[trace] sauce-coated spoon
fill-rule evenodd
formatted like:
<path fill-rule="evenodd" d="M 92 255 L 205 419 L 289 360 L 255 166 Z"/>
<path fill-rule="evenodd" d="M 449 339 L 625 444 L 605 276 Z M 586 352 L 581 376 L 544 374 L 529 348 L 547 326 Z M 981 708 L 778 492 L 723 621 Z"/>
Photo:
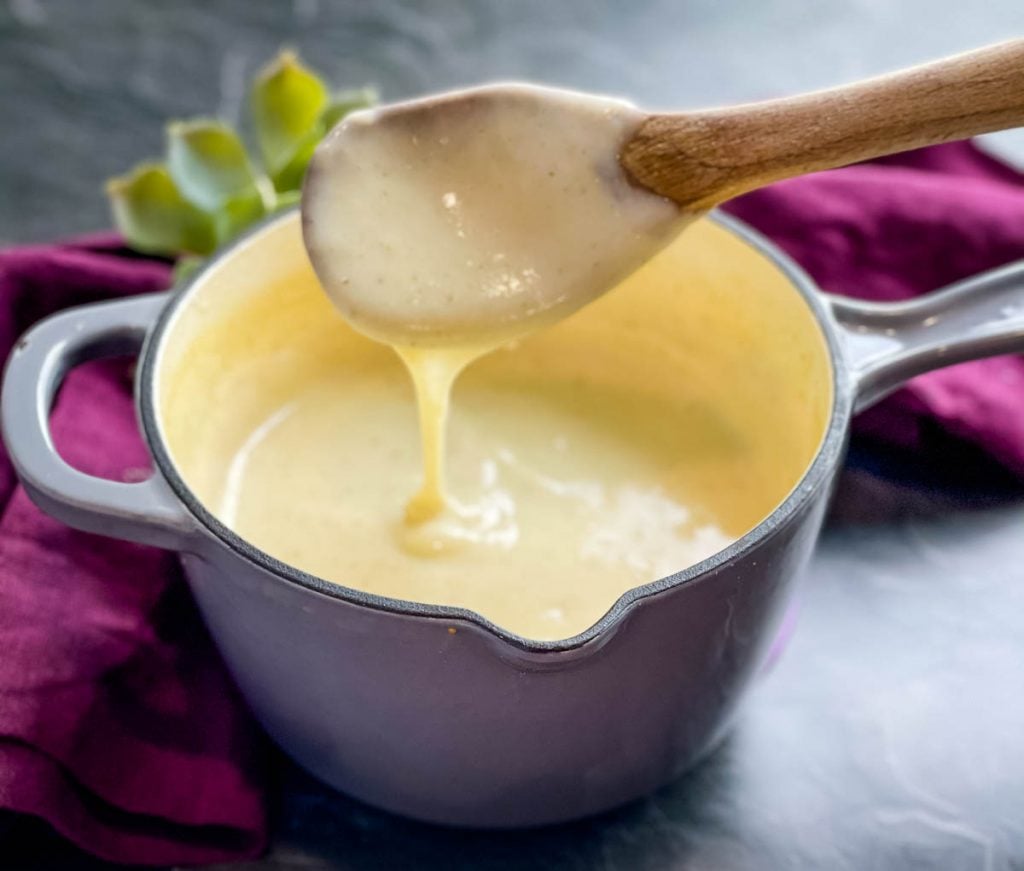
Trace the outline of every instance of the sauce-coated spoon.
<path fill-rule="evenodd" d="M 718 203 L 773 181 L 900 151 L 1024 124 L 1024 40 L 1017 40 L 868 81 L 798 97 L 729 108 L 668 114 L 646 114 L 621 101 L 526 85 L 497 85 L 460 91 L 356 113 L 343 120 L 317 148 L 307 176 L 302 206 L 306 249 L 326 291 L 351 323 L 371 336 L 401 347 L 486 348 L 557 320 L 604 293 L 665 245 L 684 225 Z"/>

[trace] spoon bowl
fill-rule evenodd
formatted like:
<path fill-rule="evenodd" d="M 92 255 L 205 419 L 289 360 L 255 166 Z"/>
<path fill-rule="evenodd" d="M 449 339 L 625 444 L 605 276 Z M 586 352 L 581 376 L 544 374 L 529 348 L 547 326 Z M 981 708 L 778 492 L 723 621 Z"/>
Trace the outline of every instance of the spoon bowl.
<path fill-rule="evenodd" d="M 326 292 L 348 321 L 366 334 L 394 345 L 494 345 L 562 318 L 604 293 L 670 241 L 682 227 L 681 212 L 671 201 L 632 185 L 618 161 L 618 152 L 644 116 L 623 101 L 528 85 L 493 85 L 360 112 L 345 118 L 319 146 L 310 164 L 302 200 L 304 239 L 313 265 Z"/>

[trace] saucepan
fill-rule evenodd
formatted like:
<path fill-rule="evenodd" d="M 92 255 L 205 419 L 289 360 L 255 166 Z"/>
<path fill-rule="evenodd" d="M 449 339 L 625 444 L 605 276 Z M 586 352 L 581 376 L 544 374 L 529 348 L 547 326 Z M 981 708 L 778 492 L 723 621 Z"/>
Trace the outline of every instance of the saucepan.
<path fill-rule="evenodd" d="M 13 463 L 29 495 L 44 511 L 73 527 L 178 551 L 199 608 L 225 661 L 252 710 L 271 736 L 298 762 L 326 782 L 366 802 L 409 816 L 447 824 L 506 828 L 567 820 L 611 808 L 665 784 L 710 750 L 725 731 L 744 691 L 761 670 L 799 576 L 812 551 L 844 451 L 851 416 L 918 373 L 970 359 L 1024 350 L 1024 264 L 999 269 L 909 303 L 871 304 L 829 296 L 772 243 L 724 214 L 705 218 L 746 257 L 761 264 L 816 335 L 822 378 L 826 390 L 817 445 L 796 484 L 769 515 L 726 549 L 693 566 L 628 592 L 594 625 L 572 638 L 540 642 L 516 635 L 471 611 L 375 596 L 313 577 L 260 551 L 219 522 L 191 489 L 169 448 L 157 392 L 172 336 L 213 283 L 252 284 L 266 274 L 307 267 L 295 211 L 275 217 L 226 250 L 182 289 L 68 310 L 37 325 L 19 342 L 7 365 L 2 396 L 3 434 Z M 153 459 L 153 476 L 139 484 L 97 479 L 70 467 L 54 451 L 47 414 L 68 369 L 91 358 L 140 352 L 135 390 L 140 427 Z M 290 241 L 284 250 L 269 244 L 284 233 Z"/>

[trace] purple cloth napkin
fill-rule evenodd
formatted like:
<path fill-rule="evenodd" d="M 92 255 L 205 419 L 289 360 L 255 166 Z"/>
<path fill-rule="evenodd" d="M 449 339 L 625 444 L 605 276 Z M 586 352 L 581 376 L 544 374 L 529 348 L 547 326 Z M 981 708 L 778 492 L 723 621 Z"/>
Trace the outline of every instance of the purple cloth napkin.
<path fill-rule="evenodd" d="M 773 239 L 802 265 L 823 289 L 834 293 L 878 301 L 907 299 L 1024 257 L 1024 175 L 990 157 L 968 142 L 958 142 L 776 184 L 733 201 L 726 209 Z M 1024 358 L 1013 356 L 976 361 L 926 374 L 858 417 L 854 424 L 854 434 L 949 463 L 958 441 L 982 449 L 1020 479 L 1024 479 Z"/>
<path fill-rule="evenodd" d="M 246 712 L 191 603 L 173 554 L 71 530 L 37 510 L 18 485 L 6 454 L 0 448 L 0 808 L 39 816 L 77 845 L 102 858 L 125 863 L 197 864 L 251 856 L 261 851 L 265 841 L 262 738 Z M 67 245 L 21 248 L 0 253 L 0 357 L 5 359 L 18 335 L 36 320 L 67 306 L 162 289 L 169 283 L 168 265 L 127 255 L 115 237 L 98 237 Z M 56 444 L 68 461 L 86 472 L 127 481 L 144 476 L 150 463 L 133 421 L 129 364 L 120 360 L 87 365 L 73 372 L 55 407 L 52 425 Z"/>
<path fill-rule="evenodd" d="M 253 855 L 265 841 L 262 745 L 189 600 L 174 557 L 156 550 L 77 532 L 45 517 L 30 504 L 0 449 L 0 807 L 36 815 L 91 853 L 120 862 L 164 864 L 201 863 Z M 828 291 L 879 300 L 908 298 L 1024 256 L 1024 178 L 963 142 L 784 183 L 732 202 L 728 209 L 779 242 Z M 1024 361 L 1016 357 L 979 361 L 924 376 L 857 419 L 856 429 L 870 438 L 924 452 L 960 443 L 982 449 L 1024 479 Z M 110 236 L 65 245 L 24 248 L 0 253 L 0 359 L 32 322 L 66 306 L 165 288 L 169 278 L 167 265 L 128 255 Z M 134 428 L 128 366 L 110 361 L 73 371 L 54 411 L 54 440 L 70 462 L 88 472 L 130 480 L 142 474 L 149 460 Z"/>

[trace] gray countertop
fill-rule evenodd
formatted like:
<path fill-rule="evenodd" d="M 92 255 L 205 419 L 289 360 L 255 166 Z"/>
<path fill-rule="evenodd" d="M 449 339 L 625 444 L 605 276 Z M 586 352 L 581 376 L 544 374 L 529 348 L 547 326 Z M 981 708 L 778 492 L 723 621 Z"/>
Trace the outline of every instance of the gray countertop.
<path fill-rule="evenodd" d="M 783 658 L 748 698 L 731 738 L 711 759 L 674 785 L 624 810 L 568 826 L 518 833 L 469 833 L 435 828 L 390 817 L 333 793 L 283 763 L 272 852 L 247 868 L 698 869 L 976 869 L 1011 871 L 1024 868 L 1024 495 L 981 460 L 967 471 L 947 469 L 940 459 L 912 462 L 857 445 L 828 528 L 803 586 L 797 630 Z M 685 106 L 751 99 L 831 84 L 1024 32 L 1024 3 L 1014 0 L 967 4 L 950 0 L 654 0 L 574 2 L 398 2 L 54 0 L 2 0 L 0 15 L 0 243 L 44 239 L 108 226 L 101 180 L 162 149 L 162 125 L 167 118 L 203 113 L 238 117 L 250 73 L 286 42 L 340 86 L 375 83 L 388 99 L 486 79 L 524 78 L 623 94 L 649 106 Z M 1008 133 L 989 140 L 999 154 L 1024 163 L 1024 136 Z M 26 863 L 46 852 L 35 831 L 18 842 Z M 95 865 L 61 852 L 60 867 Z"/>

